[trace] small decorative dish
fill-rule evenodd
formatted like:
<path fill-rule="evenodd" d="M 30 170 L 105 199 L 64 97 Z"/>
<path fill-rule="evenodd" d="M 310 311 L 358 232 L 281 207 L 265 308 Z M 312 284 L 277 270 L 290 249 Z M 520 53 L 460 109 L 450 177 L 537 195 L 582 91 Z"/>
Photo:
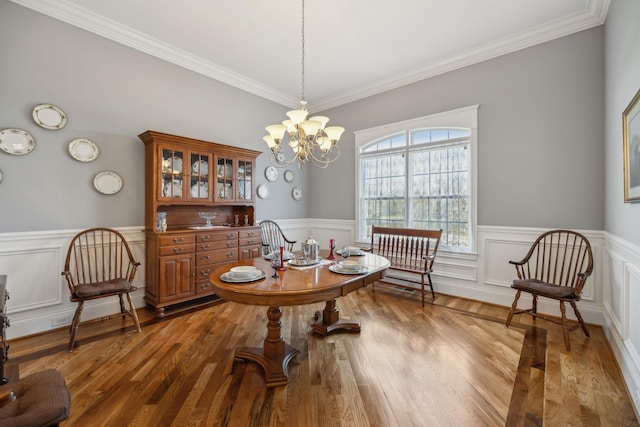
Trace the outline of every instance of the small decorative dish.
<path fill-rule="evenodd" d="M 40 104 L 35 107 L 32 113 L 34 121 L 40 126 L 46 129 L 55 130 L 63 128 L 67 122 L 67 118 L 65 113 L 60 108 L 50 104 Z"/>
<path fill-rule="evenodd" d="M 266 199 L 269 195 L 269 190 L 266 184 L 260 184 L 257 188 L 257 195 L 262 199 Z"/>
<path fill-rule="evenodd" d="M 35 142 L 32 136 L 27 132 L 21 129 L 10 128 L 8 129 L 4 129 L 0 131 L 0 149 L 9 154 L 16 155 L 22 155 L 30 153 L 35 147 Z"/>
<path fill-rule="evenodd" d="M 294 175 L 293 171 L 289 170 L 286 170 L 283 175 L 285 181 L 290 183 L 291 182 L 294 180 Z"/>
<path fill-rule="evenodd" d="M 97 174 L 94 178 L 93 184 L 96 190 L 103 194 L 110 195 L 114 194 L 120 191 L 122 187 L 123 183 L 122 178 L 116 173 L 112 171 L 102 171 Z"/>
<path fill-rule="evenodd" d="M 75 139 L 69 143 L 68 150 L 71 156 L 76 160 L 83 162 L 90 162 L 95 160 L 99 155 L 99 150 L 96 144 L 90 140 L 82 138 L 77 138 L 79 139 Z"/>
<path fill-rule="evenodd" d="M 268 166 L 265 170 L 265 176 L 267 180 L 272 182 L 276 180 L 278 176 L 278 172 L 276 168 L 273 166 Z"/>
<path fill-rule="evenodd" d="M 294 187 L 292 191 L 292 198 L 297 201 L 301 200 L 302 196 L 302 190 L 298 187 Z"/>

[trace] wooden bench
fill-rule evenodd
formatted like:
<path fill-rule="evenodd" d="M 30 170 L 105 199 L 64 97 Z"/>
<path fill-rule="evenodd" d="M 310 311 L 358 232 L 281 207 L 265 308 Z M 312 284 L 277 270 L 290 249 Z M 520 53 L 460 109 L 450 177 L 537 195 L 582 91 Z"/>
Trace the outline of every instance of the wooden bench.
<path fill-rule="evenodd" d="M 433 299 L 435 299 L 432 281 L 430 276 L 440 241 L 442 230 L 429 230 L 372 226 L 371 252 L 386 258 L 391 262 L 390 271 L 395 270 L 410 273 L 418 274 L 421 278 L 420 282 L 415 281 L 408 278 L 389 275 L 378 282 L 391 284 L 409 289 L 415 289 L 415 287 L 401 282 L 421 283 L 422 305 L 425 306 L 425 277 L 426 275 Z"/>

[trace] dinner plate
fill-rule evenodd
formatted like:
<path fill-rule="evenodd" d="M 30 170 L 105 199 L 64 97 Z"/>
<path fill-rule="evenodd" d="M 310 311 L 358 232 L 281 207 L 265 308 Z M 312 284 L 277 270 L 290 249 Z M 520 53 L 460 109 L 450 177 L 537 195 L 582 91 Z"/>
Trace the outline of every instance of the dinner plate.
<path fill-rule="evenodd" d="M 123 183 L 122 178 L 116 173 L 112 171 L 102 171 L 97 174 L 94 178 L 94 186 L 96 190 L 103 194 L 109 195 L 114 194 L 120 191 L 122 187 Z"/>
<path fill-rule="evenodd" d="M 220 280 L 224 282 L 233 283 L 248 283 L 257 281 L 262 279 L 266 276 L 265 272 L 261 271 L 260 270 L 260 274 L 254 277 L 246 278 L 236 278 L 229 275 L 230 272 L 223 273 L 220 277 Z"/>
<path fill-rule="evenodd" d="M 298 267 L 311 266 L 319 264 L 322 260 L 322 258 L 319 258 L 319 259 L 315 261 L 311 261 L 304 259 L 299 259 L 293 258 L 288 261 L 288 264 L 291 266 Z"/>
<path fill-rule="evenodd" d="M 208 162 L 204 160 L 200 160 L 195 162 L 192 164 L 192 174 L 197 175 L 204 176 L 208 175 Z"/>
<path fill-rule="evenodd" d="M 287 252 L 286 251 L 283 255 L 283 261 L 288 261 L 292 259 L 293 257 L 293 253 Z M 265 259 L 270 260 L 271 258 L 271 254 L 268 254 L 264 256 Z"/>
<path fill-rule="evenodd" d="M 34 121 L 40 126 L 46 129 L 55 130 L 63 128 L 67 122 L 67 118 L 65 113 L 60 108 L 50 104 L 40 104 L 35 107 L 32 113 Z"/>
<path fill-rule="evenodd" d="M 363 256 L 367 253 L 359 249 L 356 251 L 350 249 L 350 256 Z M 335 252 L 339 255 L 342 255 L 342 250 L 338 250 Z"/>
<path fill-rule="evenodd" d="M 21 129 L 8 128 L 10 129 L 4 129 L 0 131 L 0 148 L 8 154 L 17 155 L 22 155 L 30 153 L 35 147 L 35 142 L 32 136 L 27 132 Z"/>
<path fill-rule="evenodd" d="M 249 274 L 245 273 L 238 273 L 231 271 L 225 273 L 227 278 L 228 277 L 235 280 L 245 280 L 247 281 L 256 279 L 263 274 L 263 272 L 259 270 L 255 270 Z"/>
<path fill-rule="evenodd" d="M 368 269 L 366 266 L 363 266 L 359 269 L 344 269 L 342 268 L 338 265 L 331 265 L 330 267 L 329 265 L 329 270 L 336 273 L 350 275 L 355 275 L 367 273 Z"/>
<path fill-rule="evenodd" d="M 194 184 L 191 188 L 191 197 L 194 198 L 208 198 L 208 184 L 205 182 L 199 182 L 201 183 Z"/>
<path fill-rule="evenodd" d="M 79 138 L 74 140 L 69 143 L 68 150 L 71 156 L 75 159 L 82 162 L 90 162 L 96 159 L 99 154 L 99 150 L 96 144 L 90 140 L 82 138 Z"/>

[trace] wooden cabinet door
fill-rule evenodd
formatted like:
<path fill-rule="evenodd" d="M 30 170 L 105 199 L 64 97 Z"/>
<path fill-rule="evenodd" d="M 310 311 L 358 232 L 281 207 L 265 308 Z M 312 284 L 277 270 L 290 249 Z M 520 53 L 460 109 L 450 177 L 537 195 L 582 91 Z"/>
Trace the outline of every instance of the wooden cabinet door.
<path fill-rule="evenodd" d="M 161 257 L 159 264 L 159 301 L 163 302 L 175 300 L 195 295 L 194 258 L 193 254 L 180 255 Z"/>
<path fill-rule="evenodd" d="M 234 194 L 235 196 L 235 164 L 233 156 L 226 156 L 216 155 L 214 175 L 215 187 L 214 200 L 217 202 L 233 202 L 235 199 Z"/>
<path fill-rule="evenodd" d="M 162 144 L 158 146 L 158 162 L 156 174 L 157 186 L 157 199 L 160 201 L 172 201 L 177 202 L 186 200 L 186 193 L 189 191 L 188 184 L 184 179 L 184 174 L 185 168 L 189 168 L 189 160 L 183 148 L 179 145 Z"/>
<path fill-rule="evenodd" d="M 188 155 L 189 163 L 185 172 L 186 176 L 185 180 L 188 184 L 186 190 L 186 200 L 199 203 L 210 202 L 213 200 L 213 194 L 215 185 L 211 178 L 213 174 L 211 169 L 214 168 L 214 159 L 212 153 L 197 151 L 189 151 Z"/>
<path fill-rule="evenodd" d="M 235 180 L 235 186 L 236 190 L 235 195 L 235 200 L 239 202 L 249 202 L 254 200 L 255 163 L 252 159 L 239 157 L 236 161 Z"/>

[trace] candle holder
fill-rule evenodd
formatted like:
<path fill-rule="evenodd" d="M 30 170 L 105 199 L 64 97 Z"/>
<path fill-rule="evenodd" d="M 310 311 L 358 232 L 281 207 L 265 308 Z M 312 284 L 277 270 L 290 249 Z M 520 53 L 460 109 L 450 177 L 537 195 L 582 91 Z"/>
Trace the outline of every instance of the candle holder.
<path fill-rule="evenodd" d="M 330 239 L 330 253 L 327 258 L 327 260 L 335 260 L 334 252 L 335 246 L 335 239 Z"/>

